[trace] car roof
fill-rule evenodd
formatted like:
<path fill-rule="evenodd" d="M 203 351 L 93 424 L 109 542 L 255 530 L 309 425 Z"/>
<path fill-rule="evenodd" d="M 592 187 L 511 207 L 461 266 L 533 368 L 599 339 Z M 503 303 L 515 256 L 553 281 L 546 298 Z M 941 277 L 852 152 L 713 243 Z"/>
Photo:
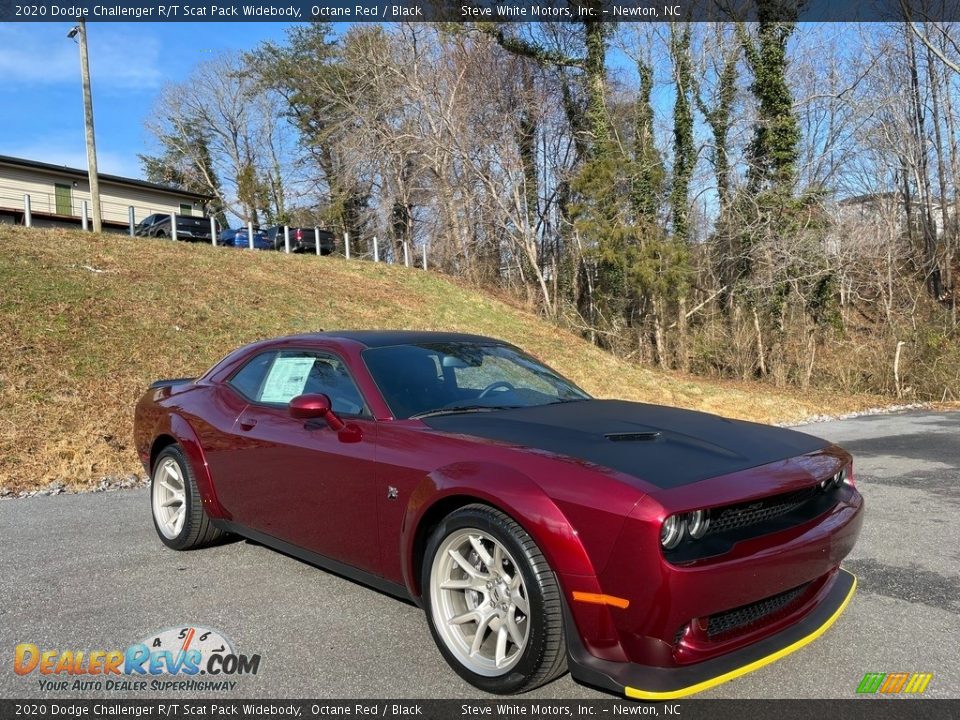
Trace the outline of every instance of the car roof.
<path fill-rule="evenodd" d="M 508 345 L 509 343 L 485 336 L 461 333 L 429 331 L 389 330 L 343 330 L 319 332 L 295 337 L 307 339 L 338 339 L 354 341 L 369 348 L 428 343 L 438 343 L 457 342 Z"/>

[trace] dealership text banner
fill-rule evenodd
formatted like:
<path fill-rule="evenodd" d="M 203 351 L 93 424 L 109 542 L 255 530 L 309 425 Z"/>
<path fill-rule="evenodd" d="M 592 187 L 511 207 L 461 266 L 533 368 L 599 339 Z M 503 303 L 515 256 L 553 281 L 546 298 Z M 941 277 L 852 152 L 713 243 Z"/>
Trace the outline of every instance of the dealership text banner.
<path fill-rule="evenodd" d="M 72 21 L 111 22 L 297 21 L 370 22 L 420 21 L 435 22 L 660 22 L 757 20 L 759 7 L 767 20 L 823 22 L 889 22 L 907 19 L 918 21 L 960 21 L 960 0 L 783 0 L 774 3 L 755 0 L 512 0 L 393 0 L 360 0 L 241 2 L 196 2 L 174 3 L 151 0 L 40 2 L 15 2 L 0 0 L 0 22 L 68 22 Z"/>
<path fill-rule="evenodd" d="M 0 700 L 0 719 L 29 718 L 33 720 L 99 720 L 103 718 L 242 718 L 246 720 L 276 720 L 280 718 L 326 718 L 330 716 L 359 717 L 380 720 L 391 718 L 425 718 L 429 720 L 467 720 L 514 717 L 536 720 L 562 718 L 573 720 L 633 716 L 694 720 L 737 720 L 772 717 L 782 720 L 895 720 L 922 717 L 926 720 L 943 720 L 960 717 L 960 700 L 873 701 L 869 700 L 687 700 L 639 704 L 626 700 L 523 700 L 505 699 L 497 701 L 434 700 L 182 700 L 172 698 L 163 700 Z"/>

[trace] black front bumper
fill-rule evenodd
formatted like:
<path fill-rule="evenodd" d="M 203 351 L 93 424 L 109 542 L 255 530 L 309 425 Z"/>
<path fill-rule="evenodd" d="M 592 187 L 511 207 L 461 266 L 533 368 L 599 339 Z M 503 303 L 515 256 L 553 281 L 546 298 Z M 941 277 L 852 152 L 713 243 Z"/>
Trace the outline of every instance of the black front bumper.
<path fill-rule="evenodd" d="M 655 667 L 613 662 L 594 657 L 583 647 L 568 609 L 566 613 L 569 664 L 572 676 L 579 681 L 641 700 L 658 701 L 676 699 L 697 693 L 741 676 L 773 662 L 805 646 L 823 634 L 845 610 L 856 589 L 856 577 L 841 568 L 832 586 L 822 601 L 799 622 L 769 637 L 734 652 L 696 664 L 671 668 Z"/>

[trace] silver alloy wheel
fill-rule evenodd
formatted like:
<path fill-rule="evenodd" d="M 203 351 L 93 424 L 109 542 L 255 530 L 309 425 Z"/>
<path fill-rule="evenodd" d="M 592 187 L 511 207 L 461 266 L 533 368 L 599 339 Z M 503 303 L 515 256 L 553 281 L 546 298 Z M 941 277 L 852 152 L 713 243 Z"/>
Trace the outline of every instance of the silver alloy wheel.
<path fill-rule="evenodd" d="M 178 462 L 172 457 L 166 457 L 155 467 L 152 485 L 152 509 L 157 526 L 162 534 L 167 538 L 171 540 L 179 536 L 185 522 L 186 510 L 186 485 L 182 470 Z"/>
<path fill-rule="evenodd" d="M 477 529 L 469 528 L 455 532 L 443 540 L 434 557 L 430 577 L 431 607 L 434 624 L 449 651 L 469 670 L 483 676 L 494 677 L 506 674 L 519 662 L 528 641 L 530 625 L 528 596 L 519 568 L 505 547 L 488 533 Z"/>

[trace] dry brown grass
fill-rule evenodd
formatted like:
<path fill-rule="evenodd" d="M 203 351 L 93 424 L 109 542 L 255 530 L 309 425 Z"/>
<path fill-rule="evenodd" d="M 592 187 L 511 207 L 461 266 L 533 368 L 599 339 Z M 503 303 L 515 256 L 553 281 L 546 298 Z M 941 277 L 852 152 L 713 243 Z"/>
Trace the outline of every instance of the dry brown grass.
<path fill-rule="evenodd" d="M 656 372 L 623 361 L 509 304 L 435 274 L 367 262 L 231 250 L 159 241 L 51 230 L 42 231 L 0 226 L 0 308 L 0 486 L 12 490 L 35 488 L 56 480 L 74 487 L 90 486 L 102 477 L 141 471 L 131 443 L 132 408 L 147 384 L 156 378 L 198 375 L 232 348 L 262 338 L 324 328 L 406 328 L 468 331 L 503 338 L 527 349 L 597 396 L 616 397 L 697 408 L 729 416 L 769 422 L 796 420 L 813 414 L 845 412 L 883 403 L 876 398 L 821 392 L 776 391 L 761 385 L 712 381 Z"/>

